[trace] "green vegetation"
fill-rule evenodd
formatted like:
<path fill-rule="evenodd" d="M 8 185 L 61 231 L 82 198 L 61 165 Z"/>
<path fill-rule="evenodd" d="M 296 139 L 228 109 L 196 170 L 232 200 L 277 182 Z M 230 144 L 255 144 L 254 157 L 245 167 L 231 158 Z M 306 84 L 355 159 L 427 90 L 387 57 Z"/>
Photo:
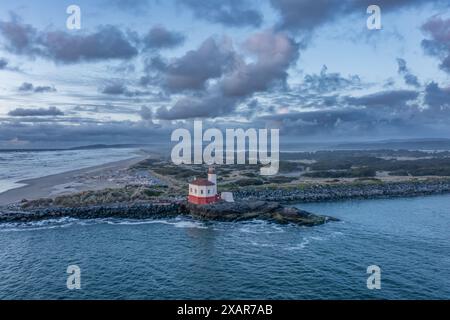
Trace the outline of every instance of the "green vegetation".
<path fill-rule="evenodd" d="M 279 166 L 279 172 L 282 173 L 287 173 L 295 171 L 303 171 L 305 166 L 305 164 L 297 162 L 285 161 L 281 160 Z"/>
<path fill-rule="evenodd" d="M 354 151 L 350 150 L 342 151 L 320 151 L 313 153 L 309 152 L 301 153 L 281 153 L 283 170 L 290 172 L 297 171 L 299 165 L 306 166 L 308 171 L 304 176 L 314 178 L 345 178 L 374 177 L 377 172 L 386 172 L 392 176 L 450 176 L 450 151 L 434 152 L 430 153 L 421 151 L 395 150 L 371 150 L 367 151 L 361 150 Z M 294 160 L 302 160 L 300 159 L 312 160 L 316 162 L 309 164 L 301 164 L 297 162 L 288 162 Z"/>
<path fill-rule="evenodd" d="M 293 177 L 279 176 L 276 176 L 272 177 L 267 177 L 266 180 L 267 183 L 276 183 L 274 184 L 283 183 L 289 183 L 298 179 L 298 177 Z"/>
<path fill-rule="evenodd" d="M 254 186 L 263 185 L 264 183 L 265 182 L 261 179 L 257 179 L 245 178 L 246 179 L 242 179 L 235 181 L 235 183 L 236 185 L 241 187 L 246 186 Z"/>
<path fill-rule="evenodd" d="M 370 168 L 358 168 L 354 169 L 347 170 L 329 171 L 318 171 L 307 173 L 303 176 L 314 178 L 353 178 L 368 177 L 372 177 L 376 176 L 376 172 L 374 169 Z"/>
<path fill-rule="evenodd" d="M 112 188 L 96 191 L 86 191 L 68 195 L 59 196 L 54 199 L 42 199 L 24 202 L 21 207 L 25 208 L 46 207 L 52 206 L 65 207 L 71 207 L 106 204 L 116 203 L 154 200 L 162 196 L 167 196 L 168 190 L 167 188 L 159 186 L 152 187 L 132 186 L 127 186 L 123 188 Z"/>
<path fill-rule="evenodd" d="M 241 174 L 241 175 L 246 177 L 253 178 L 258 177 L 258 175 L 256 173 L 252 172 L 244 172 L 242 173 Z"/>

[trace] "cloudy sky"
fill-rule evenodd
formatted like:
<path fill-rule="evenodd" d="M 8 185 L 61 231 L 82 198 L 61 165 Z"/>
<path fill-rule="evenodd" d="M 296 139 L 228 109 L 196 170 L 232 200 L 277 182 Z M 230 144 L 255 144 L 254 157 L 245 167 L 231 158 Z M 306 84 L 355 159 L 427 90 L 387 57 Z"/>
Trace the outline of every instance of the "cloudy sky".
<path fill-rule="evenodd" d="M 205 125 L 223 128 L 249 127 L 260 128 L 280 128 L 283 141 L 337 141 L 403 138 L 450 137 L 450 5 L 448 1 L 396 0 L 359 0 L 337 1 L 313 0 L 81 0 L 77 1 L 43 0 L 39 1 L 3 0 L 0 4 L 0 148 L 59 147 L 100 143 L 123 143 L 170 142 L 170 133 L 174 128 L 189 127 L 194 119 L 203 119 Z M 382 17 L 382 30 L 367 30 L 367 8 L 370 4 L 380 5 Z M 66 8 L 73 3 L 81 8 L 81 30 L 68 30 Z"/>

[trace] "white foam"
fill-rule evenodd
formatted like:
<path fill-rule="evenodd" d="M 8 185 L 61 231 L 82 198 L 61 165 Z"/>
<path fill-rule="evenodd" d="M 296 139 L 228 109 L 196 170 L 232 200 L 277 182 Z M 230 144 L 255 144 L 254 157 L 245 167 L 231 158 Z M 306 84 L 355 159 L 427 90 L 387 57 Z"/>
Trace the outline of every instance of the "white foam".
<path fill-rule="evenodd" d="M 315 241 L 327 241 L 343 235 L 345 234 L 341 232 L 333 232 L 331 233 L 326 235 L 316 236 L 318 235 L 303 237 L 302 242 L 299 243 L 288 247 L 284 249 L 286 250 L 301 250 L 305 248 L 310 244 Z"/>
<path fill-rule="evenodd" d="M 206 229 L 208 228 L 203 223 L 195 221 L 182 220 L 179 218 L 172 220 L 130 220 L 121 221 L 117 220 L 102 220 L 102 222 L 112 225 L 136 225 L 157 224 L 161 224 L 170 225 L 179 228 L 193 228 Z"/>
<path fill-rule="evenodd" d="M 178 228 L 194 228 L 207 229 L 207 227 L 198 222 L 186 221 L 181 221 L 179 222 L 173 223 L 174 226 Z"/>
<path fill-rule="evenodd" d="M 301 250 L 305 248 L 306 248 L 307 245 L 310 244 L 310 241 L 307 237 L 303 238 L 302 242 L 298 244 L 284 248 L 286 250 Z"/>
<path fill-rule="evenodd" d="M 254 241 L 250 241 L 250 244 L 254 246 L 263 247 L 275 247 L 276 245 L 272 243 L 263 243 Z"/>
<path fill-rule="evenodd" d="M 0 225 L 0 232 L 16 232 L 31 231 L 46 230 L 59 228 L 63 228 L 70 227 L 81 220 L 70 218 L 62 218 L 60 219 L 52 219 L 33 222 L 19 223 L 6 223 Z"/>
<path fill-rule="evenodd" d="M 239 231 L 246 233 L 257 234 L 266 234 L 281 233 L 286 232 L 284 228 L 269 222 L 261 220 L 256 220 L 245 224 L 240 229 L 239 227 Z"/>

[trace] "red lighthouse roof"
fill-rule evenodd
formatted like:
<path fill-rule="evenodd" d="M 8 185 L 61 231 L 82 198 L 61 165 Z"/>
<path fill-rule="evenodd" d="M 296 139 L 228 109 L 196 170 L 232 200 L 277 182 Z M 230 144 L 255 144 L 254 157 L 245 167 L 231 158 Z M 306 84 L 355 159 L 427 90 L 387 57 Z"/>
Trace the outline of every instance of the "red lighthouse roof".
<path fill-rule="evenodd" d="M 195 179 L 194 181 L 190 182 L 190 184 L 200 186 L 214 186 L 215 184 L 210 181 L 206 179 Z"/>

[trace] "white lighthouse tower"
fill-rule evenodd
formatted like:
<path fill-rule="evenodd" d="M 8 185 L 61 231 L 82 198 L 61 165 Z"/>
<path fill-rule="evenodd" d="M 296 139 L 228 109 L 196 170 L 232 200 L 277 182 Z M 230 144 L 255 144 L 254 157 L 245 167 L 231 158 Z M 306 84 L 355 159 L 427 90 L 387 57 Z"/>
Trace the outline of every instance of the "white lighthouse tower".
<path fill-rule="evenodd" d="M 208 181 L 209 181 L 214 184 L 214 194 L 217 194 L 217 176 L 215 172 L 213 167 L 209 167 L 208 174 Z"/>

